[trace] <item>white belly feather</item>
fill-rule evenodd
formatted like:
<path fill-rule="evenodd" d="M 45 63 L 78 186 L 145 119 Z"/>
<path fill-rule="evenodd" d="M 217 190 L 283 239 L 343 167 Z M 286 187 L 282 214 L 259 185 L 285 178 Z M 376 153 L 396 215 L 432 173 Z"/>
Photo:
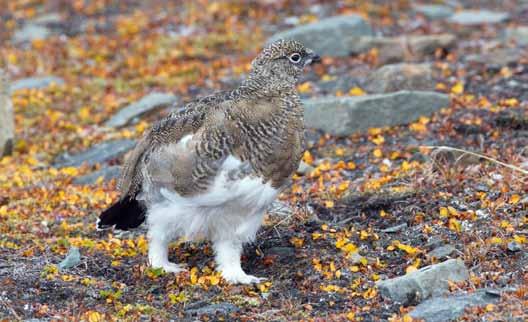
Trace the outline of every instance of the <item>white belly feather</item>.
<path fill-rule="evenodd" d="M 242 165 L 241 161 L 230 155 L 224 162 L 217 176 L 209 189 L 204 193 L 190 197 L 183 197 L 174 191 L 162 187 L 159 191 L 163 197 L 162 201 L 150 204 L 147 215 L 147 223 L 149 227 L 149 234 L 163 235 L 167 238 L 184 237 L 189 240 L 193 240 L 205 238 L 210 239 L 221 239 L 225 236 L 238 239 L 242 242 L 247 242 L 253 240 L 257 231 L 261 224 L 263 215 L 267 207 L 277 197 L 278 189 L 273 188 L 270 183 L 263 183 L 261 178 L 249 176 L 234 181 L 228 174 L 232 170 L 237 169 Z"/>

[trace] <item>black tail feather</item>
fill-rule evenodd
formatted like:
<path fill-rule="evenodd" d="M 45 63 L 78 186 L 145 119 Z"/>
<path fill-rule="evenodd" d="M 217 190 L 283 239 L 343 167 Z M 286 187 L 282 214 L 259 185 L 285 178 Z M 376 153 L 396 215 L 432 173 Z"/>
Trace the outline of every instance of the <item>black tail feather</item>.
<path fill-rule="evenodd" d="M 119 200 L 107 209 L 102 212 L 97 222 L 97 229 L 100 230 L 112 228 L 122 230 L 128 230 L 139 226 L 145 221 L 146 208 L 144 205 L 134 198 L 125 197 Z"/>

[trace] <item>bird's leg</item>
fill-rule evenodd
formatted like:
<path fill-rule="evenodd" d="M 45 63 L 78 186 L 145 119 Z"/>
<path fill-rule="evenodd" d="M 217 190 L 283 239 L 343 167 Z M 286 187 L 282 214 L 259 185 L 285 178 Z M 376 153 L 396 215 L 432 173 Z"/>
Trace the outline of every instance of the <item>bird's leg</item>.
<path fill-rule="evenodd" d="M 246 274 L 242 269 L 241 264 L 242 242 L 231 240 L 215 240 L 213 243 L 213 247 L 215 251 L 215 257 L 217 268 L 221 273 L 223 278 L 227 281 L 234 284 L 243 284 L 258 283 L 265 279 Z"/>
<path fill-rule="evenodd" d="M 168 247 L 170 240 L 166 235 L 155 229 L 153 229 L 148 233 L 149 245 L 148 256 L 150 265 L 154 268 L 163 268 L 167 272 L 174 273 L 178 273 L 184 271 L 185 269 L 183 266 L 175 263 L 169 262 L 168 257 Z"/>

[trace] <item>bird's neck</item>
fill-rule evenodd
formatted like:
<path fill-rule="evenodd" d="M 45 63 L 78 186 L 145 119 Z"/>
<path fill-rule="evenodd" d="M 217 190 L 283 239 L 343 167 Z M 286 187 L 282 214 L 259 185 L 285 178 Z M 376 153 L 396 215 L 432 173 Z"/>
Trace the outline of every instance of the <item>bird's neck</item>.
<path fill-rule="evenodd" d="M 238 89 L 242 93 L 246 93 L 253 96 L 260 97 L 282 97 L 294 95 L 297 95 L 296 85 L 294 80 L 286 79 L 275 79 L 267 77 L 261 76 L 251 75 L 242 82 Z"/>

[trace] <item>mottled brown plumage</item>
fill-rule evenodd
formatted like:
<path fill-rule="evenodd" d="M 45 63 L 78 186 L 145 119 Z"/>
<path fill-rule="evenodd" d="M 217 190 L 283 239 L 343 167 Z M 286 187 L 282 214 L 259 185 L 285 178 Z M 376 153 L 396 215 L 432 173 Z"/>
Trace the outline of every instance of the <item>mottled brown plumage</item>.
<path fill-rule="evenodd" d="M 303 127 L 301 103 L 295 87 L 301 69 L 293 66 L 287 58 L 289 54 L 298 52 L 307 54 L 307 50 L 299 43 L 292 41 L 279 41 L 264 50 L 252 63 L 252 70 L 247 80 L 239 87 L 232 91 L 219 93 L 196 100 L 159 122 L 144 136 L 126 162 L 119 185 L 124 197 L 133 197 L 139 192 L 143 179 L 141 167 L 148 166 L 149 156 L 172 143 L 176 143 L 184 136 L 190 134 L 198 134 L 192 143 L 195 148 L 195 155 L 176 156 L 172 161 L 171 174 L 174 178 L 174 188 L 179 194 L 188 195 L 205 190 L 217 171 L 219 166 L 229 153 L 244 161 L 249 161 L 253 170 L 266 181 L 272 181 L 274 187 L 281 187 L 298 166 L 302 150 Z"/>
<path fill-rule="evenodd" d="M 245 274 L 241 267 L 240 258 L 243 243 L 254 239 L 265 210 L 298 167 L 303 147 L 303 111 L 296 89 L 296 83 L 304 67 L 319 57 L 298 42 L 281 40 L 270 45 L 253 61 L 250 75 L 238 88 L 196 100 L 157 123 L 147 132 L 127 159 L 119 184 L 123 197 L 101 215 L 98 228 L 115 227 L 121 229 L 135 228 L 146 220 L 149 227 L 149 260 L 152 266 L 161 267 L 170 272 L 178 272 L 182 267 L 168 261 L 168 243 L 176 237 L 184 237 L 191 240 L 204 237 L 212 240 L 218 267 L 225 279 L 234 283 L 246 283 L 259 282 L 259 278 Z"/>

